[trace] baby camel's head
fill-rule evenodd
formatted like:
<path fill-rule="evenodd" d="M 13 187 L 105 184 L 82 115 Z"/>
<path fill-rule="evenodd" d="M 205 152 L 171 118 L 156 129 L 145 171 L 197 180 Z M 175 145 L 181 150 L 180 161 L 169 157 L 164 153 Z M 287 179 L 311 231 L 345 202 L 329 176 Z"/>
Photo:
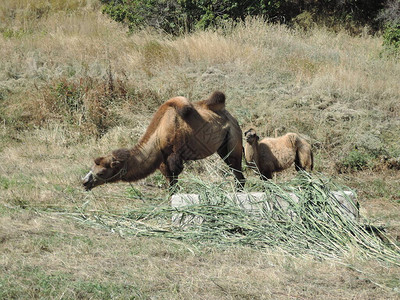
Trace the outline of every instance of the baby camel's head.
<path fill-rule="evenodd" d="M 248 130 L 244 133 L 246 141 L 247 142 L 250 144 L 252 144 L 258 141 L 259 139 L 258 135 L 257 135 L 255 130 L 252 128 Z"/>

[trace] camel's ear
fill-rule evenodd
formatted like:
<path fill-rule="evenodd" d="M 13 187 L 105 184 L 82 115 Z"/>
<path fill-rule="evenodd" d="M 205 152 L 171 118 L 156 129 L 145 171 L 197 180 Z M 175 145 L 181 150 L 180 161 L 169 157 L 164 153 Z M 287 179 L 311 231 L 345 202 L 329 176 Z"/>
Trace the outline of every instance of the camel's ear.
<path fill-rule="evenodd" d="M 123 149 L 119 149 L 115 150 L 112 152 L 113 160 L 118 161 L 125 161 L 129 158 L 130 154 L 130 151 L 128 149 L 122 148 Z"/>
<path fill-rule="evenodd" d="M 123 149 L 118 149 L 112 152 L 112 156 L 113 156 L 111 164 L 110 163 L 111 168 L 113 168 L 120 167 L 124 161 L 125 162 L 128 159 L 130 155 L 130 151 L 128 149 L 122 148 Z"/>
<path fill-rule="evenodd" d="M 113 168 L 116 168 L 122 165 L 122 162 L 117 160 L 113 161 L 112 161 L 110 165 L 112 169 Z"/>
<path fill-rule="evenodd" d="M 103 158 L 104 157 L 97 157 L 94 161 L 94 162 L 96 165 L 100 165 Z"/>

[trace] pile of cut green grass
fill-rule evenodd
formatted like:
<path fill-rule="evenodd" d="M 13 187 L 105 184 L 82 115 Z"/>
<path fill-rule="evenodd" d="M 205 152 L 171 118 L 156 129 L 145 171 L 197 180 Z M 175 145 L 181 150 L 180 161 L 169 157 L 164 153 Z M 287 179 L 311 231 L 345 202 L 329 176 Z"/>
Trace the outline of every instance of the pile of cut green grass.
<path fill-rule="evenodd" d="M 182 192 L 198 193 L 201 203 L 180 207 L 171 207 L 167 198 L 161 205 L 144 205 L 140 208 L 121 214 L 83 213 L 85 222 L 92 225 L 99 225 L 124 235 L 159 237 L 182 240 L 192 244 L 225 247 L 236 245 L 249 246 L 259 248 L 270 247 L 282 250 L 290 255 L 311 255 L 317 258 L 333 259 L 339 262 L 355 253 L 362 259 L 376 259 L 381 262 L 400 266 L 400 247 L 389 239 L 378 229 L 369 225 L 365 220 L 361 223 L 345 215 L 340 207 L 340 203 L 332 196 L 331 191 L 344 191 L 331 180 L 318 176 L 312 177 L 305 173 L 285 185 L 278 185 L 270 181 L 260 183 L 256 188 L 266 192 L 273 199 L 282 198 L 290 205 L 284 209 L 277 208 L 271 211 L 260 205 L 258 211 L 246 211 L 228 196 L 234 191 L 230 180 L 217 183 L 207 183 L 199 178 L 193 178 L 181 180 Z M 172 214 L 180 214 L 203 220 L 184 226 L 173 225 Z M 300 200 L 296 202 L 292 200 L 291 194 L 295 194 Z M 373 227 L 375 233 L 370 232 Z"/>

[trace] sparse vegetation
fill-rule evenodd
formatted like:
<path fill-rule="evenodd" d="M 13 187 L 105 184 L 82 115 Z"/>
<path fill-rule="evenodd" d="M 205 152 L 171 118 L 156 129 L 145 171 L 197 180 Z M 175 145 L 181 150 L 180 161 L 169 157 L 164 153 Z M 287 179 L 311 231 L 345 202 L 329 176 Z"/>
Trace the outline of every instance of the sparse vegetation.
<path fill-rule="evenodd" d="M 344 233 L 326 220 L 321 235 L 336 233 L 351 242 L 340 244 L 345 251 L 314 256 L 312 246 L 299 253 L 290 252 L 303 237 L 284 235 L 272 246 L 238 243 L 251 237 L 238 233 L 232 234 L 222 228 L 230 214 L 223 214 L 216 222 L 220 231 L 205 226 L 203 233 L 211 234 L 213 242 L 202 242 L 195 231 L 195 238 L 169 238 L 160 232 L 169 226 L 168 200 L 164 179 L 157 173 L 137 183 L 108 185 L 86 194 L 80 186 L 80 177 L 86 173 L 94 157 L 120 147 L 131 147 L 144 132 L 155 109 L 171 96 L 182 95 L 193 101 L 202 99 L 218 88 L 227 94 L 227 108 L 238 120 L 244 130 L 253 126 L 261 136 L 275 136 L 291 131 L 305 136 L 313 146 L 316 170 L 340 186 L 348 186 L 357 192 L 362 216 L 378 228 L 383 228 L 392 245 L 390 249 L 398 256 L 400 229 L 399 158 L 400 66 L 395 57 L 383 55 L 384 36 L 348 33 L 340 28 L 335 32 L 319 26 L 312 15 L 298 20 L 299 24 L 290 28 L 283 25 L 266 23 L 263 19 L 247 18 L 230 27 L 227 23 L 205 30 L 193 28 L 192 32 L 172 37 L 149 28 L 130 31 L 101 12 L 101 3 L 97 1 L 47 1 L 7 0 L 0 3 L 0 265 L 0 298 L 45 298 L 280 299 L 303 298 L 344 299 L 395 299 L 399 296 L 400 267 L 384 260 L 387 244 L 370 235 L 377 247 L 367 246 L 372 252 L 356 246 L 350 232 Z M 220 196 L 231 189 L 232 179 L 225 180 L 224 164 L 217 156 L 187 164 L 180 184 L 184 192 L 208 191 Z M 266 188 L 283 189 L 296 175 L 290 170 L 277 175 L 276 183 Z M 251 191 L 265 190 L 266 186 L 248 169 L 247 189 Z M 253 230 L 265 241 L 272 238 L 264 225 Z M 242 226 L 260 226 L 253 220 L 241 215 Z M 310 190 L 293 181 L 290 187 L 304 193 Z M 384 13 L 387 18 L 395 16 L 395 3 Z M 143 227 L 154 225 L 147 237 Z M 310 226 L 315 234 L 318 226 Z"/>

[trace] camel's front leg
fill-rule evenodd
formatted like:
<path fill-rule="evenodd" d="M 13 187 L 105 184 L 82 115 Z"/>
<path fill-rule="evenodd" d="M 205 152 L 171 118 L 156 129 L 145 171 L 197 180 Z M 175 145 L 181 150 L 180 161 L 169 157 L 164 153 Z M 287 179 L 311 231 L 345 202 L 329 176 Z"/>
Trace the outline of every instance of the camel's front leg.
<path fill-rule="evenodd" d="M 241 145 L 239 145 L 231 151 L 230 147 L 229 149 L 227 144 L 223 144 L 218 151 L 217 151 L 219 155 L 230 168 L 232 171 L 236 179 L 236 190 L 238 191 L 242 191 L 244 187 L 246 181 L 244 176 L 242 172 L 242 165 L 241 167 L 242 159 L 242 149 Z"/>
<path fill-rule="evenodd" d="M 271 162 L 263 162 L 265 163 L 261 166 L 260 167 L 260 171 L 259 169 L 261 179 L 264 180 L 272 179 L 273 177 L 273 173 L 276 169 L 273 163 Z"/>
<path fill-rule="evenodd" d="M 169 186 L 171 190 L 173 190 L 178 180 L 179 173 L 180 174 L 183 170 L 183 161 L 179 155 L 175 153 L 172 153 L 162 162 L 159 168 L 161 172 L 166 178 L 169 183 Z"/>

